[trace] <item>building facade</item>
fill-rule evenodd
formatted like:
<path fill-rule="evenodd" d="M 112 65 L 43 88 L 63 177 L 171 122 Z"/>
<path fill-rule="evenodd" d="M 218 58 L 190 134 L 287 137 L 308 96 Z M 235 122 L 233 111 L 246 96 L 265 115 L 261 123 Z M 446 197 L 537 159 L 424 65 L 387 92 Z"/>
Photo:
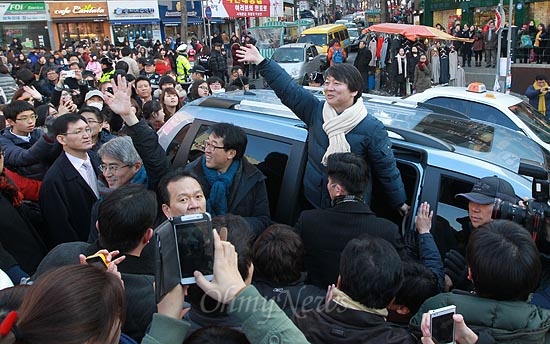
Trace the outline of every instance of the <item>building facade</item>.
<path fill-rule="evenodd" d="M 47 13 L 44 1 L 30 2 L 12 2 L 8 1 L 0 3 L 0 45 L 6 49 L 14 39 L 19 40 L 23 47 L 24 51 L 37 47 L 51 47 L 50 38 L 48 34 Z"/>

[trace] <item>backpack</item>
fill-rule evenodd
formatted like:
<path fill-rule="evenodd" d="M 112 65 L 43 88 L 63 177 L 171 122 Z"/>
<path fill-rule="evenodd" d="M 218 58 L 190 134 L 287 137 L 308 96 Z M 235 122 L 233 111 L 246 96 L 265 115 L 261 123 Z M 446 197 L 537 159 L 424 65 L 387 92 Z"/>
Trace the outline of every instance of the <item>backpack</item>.
<path fill-rule="evenodd" d="M 523 35 L 521 36 L 521 40 L 520 47 L 523 48 L 532 48 L 533 46 L 532 40 L 531 39 L 529 35 Z"/>
<path fill-rule="evenodd" d="M 342 48 L 338 49 L 334 49 L 334 52 L 332 58 L 332 62 L 335 64 L 343 63 L 344 62 L 344 58 Z"/>

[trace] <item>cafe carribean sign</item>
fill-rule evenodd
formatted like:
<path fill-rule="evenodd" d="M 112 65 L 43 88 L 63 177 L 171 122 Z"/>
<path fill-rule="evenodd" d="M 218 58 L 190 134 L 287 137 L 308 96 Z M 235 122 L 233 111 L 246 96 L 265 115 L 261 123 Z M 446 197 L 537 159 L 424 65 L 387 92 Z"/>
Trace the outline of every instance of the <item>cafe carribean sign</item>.
<path fill-rule="evenodd" d="M 64 2 L 47 2 L 48 6 L 48 10 L 51 18 L 83 17 L 105 17 L 108 15 L 107 4 L 106 2 L 98 2 L 91 1 L 89 2 L 74 2 L 70 3 Z"/>

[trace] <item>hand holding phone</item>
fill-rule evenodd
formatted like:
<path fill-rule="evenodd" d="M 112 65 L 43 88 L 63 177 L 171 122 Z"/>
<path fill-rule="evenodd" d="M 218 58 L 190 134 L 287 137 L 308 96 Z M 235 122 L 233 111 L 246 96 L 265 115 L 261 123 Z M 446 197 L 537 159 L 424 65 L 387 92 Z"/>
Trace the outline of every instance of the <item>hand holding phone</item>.
<path fill-rule="evenodd" d="M 454 323 L 453 316 L 456 312 L 456 306 L 454 305 L 444 307 L 433 310 L 429 310 L 428 312 L 430 323 L 430 335 L 435 343 L 444 344 L 454 344 Z"/>
<path fill-rule="evenodd" d="M 74 78 L 75 76 L 75 71 L 73 70 L 67 70 L 69 71 L 65 71 L 65 77 L 68 78 Z"/>

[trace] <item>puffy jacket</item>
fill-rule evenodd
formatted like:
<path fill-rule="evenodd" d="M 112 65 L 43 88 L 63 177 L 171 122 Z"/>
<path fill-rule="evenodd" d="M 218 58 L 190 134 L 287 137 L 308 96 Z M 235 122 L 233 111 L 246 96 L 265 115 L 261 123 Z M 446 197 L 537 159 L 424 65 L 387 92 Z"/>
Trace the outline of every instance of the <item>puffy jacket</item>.
<path fill-rule="evenodd" d="M 227 63 L 225 59 L 222 55 L 221 53 L 214 49 L 211 54 L 210 56 L 209 63 L 209 68 L 212 75 L 217 76 L 223 79 L 225 79 L 225 75 L 227 74 Z"/>
<path fill-rule="evenodd" d="M 536 109 L 538 109 L 539 99 L 539 97 L 541 93 L 541 91 L 534 88 L 533 85 L 529 85 L 525 93 L 525 96 L 529 98 L 529 103 Z M 547 92 L 545 96 L 546 110 L 547 111 L 543 114 L 550 117 L 550 92 Z"/>
<path fill-rule="evenodd" d="M 14 78 L 8 74 L 0 74 L 0 87 L 4 92 L 6 96 L 6 102 L 12 101 L 11 100 L 13 96 L 13 95 L 18 88 Z"/>
<path fill-rule="evenodd" d="M 299 85 L 276 63 L 266 58 L 259 66 L 260 73 L 284 104 L 292 110 L 300 119 L 306 123 L 309 131 L 307 164 L 303 181 L 305 198 L 316 208 L 327 208 L 330 204 L 330 199 L 326 186 L 328 181 L 326 167 L 320 163 L 329 143 L 328 137 L 322 127 L 323 123 L 322 112 L 325 101 L 319 99 Z M 346 135 L 352 152 L 365 158 L 377 180 L 383 187 L 392 207 L 399 208 L 406 200 L 405 190 L 391 147 L 391 143 L 383 124 L 372 115 L 368 115 L 365 119 Z M 371 184 L 365 194 L 369 195 L 368 190 L 372 188 Z M 370 177 L 368 182 L 373 183 Z"/>
<path fill-rule="evenodd" d="M 61 151 L 61 145 L 56 142 L 49 142 L 44 138 L 44 134 L 40 129 L 36 129 L 31 132 L 31 140 L 27 142 L 16 136 L 11 132 L 9 128 L 6 128 L 0 132 L 0 145 L 5 153 L 5 159 L 4 163 L 7 168 L 20 175 L 31 179 L 42 180 L 49 167 L 55 160 Z"/>
<path fill-rule="evenodd" d="M 498 301 L 481 297 L 461 291 L 457 290 L 452 292 L 440 294 L 426 300 L 410 322 L 411 331 L 419 334 L 422 315 L 429 310 L 455 304 L 457 313 L 462 314 L 467 325 L 476 333 L 485 330 L 492 336 L 497 343 L 526 344 L 545 343 L 550 324 L 550 311 L 522 301 Z"/>

